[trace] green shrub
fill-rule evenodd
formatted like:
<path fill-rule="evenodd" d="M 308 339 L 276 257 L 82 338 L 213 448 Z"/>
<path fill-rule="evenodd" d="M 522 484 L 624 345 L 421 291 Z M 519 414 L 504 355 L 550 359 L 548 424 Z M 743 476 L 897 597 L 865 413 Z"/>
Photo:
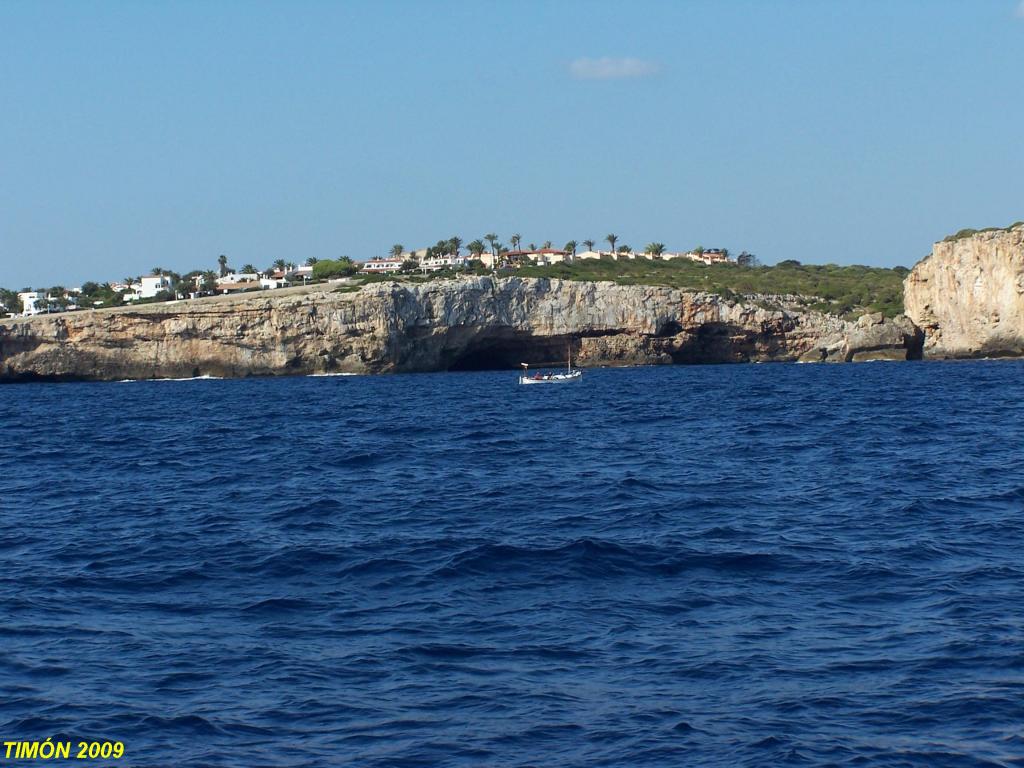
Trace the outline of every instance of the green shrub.
<path fill-rule="evenodd" d="M 358 267 L 347 257 L 341 257 L 340 259 L 334 260 L 328 259 L 318 260 L 313 266 L 312 276 L 314 280 L 322 280 L 337 277 L 345 277 L 353 275 L 358 271 Z"/>

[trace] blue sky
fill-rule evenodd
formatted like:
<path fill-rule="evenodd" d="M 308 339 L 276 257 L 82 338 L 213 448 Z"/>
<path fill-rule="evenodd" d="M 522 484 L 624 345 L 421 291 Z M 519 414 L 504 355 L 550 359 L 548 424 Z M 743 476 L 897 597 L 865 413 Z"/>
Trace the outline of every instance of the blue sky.
<path fill-rule="evenodd" d="M 1004 225 L 1024 217 L 1024 7 L 1016 0 L 674 0 L 670 2 L 301 2 L 61 2 L 4 0 L 0 10 L 0 285 L 15 288 L 139 275 L 158 265 L 173 269 L 210 268 L 224 252 L 234 264 L 384 254 L 394 242 L 416 247 L 458 234 L 466 241 L 490 231 L 532 242 L 601 239 L 611 231 L 636 249 L 655 239 L 679 250 L 699 244 L 754 252 L 764 260 L 910 265 L 929 251 L 932 242 L 959 228 Z"/>

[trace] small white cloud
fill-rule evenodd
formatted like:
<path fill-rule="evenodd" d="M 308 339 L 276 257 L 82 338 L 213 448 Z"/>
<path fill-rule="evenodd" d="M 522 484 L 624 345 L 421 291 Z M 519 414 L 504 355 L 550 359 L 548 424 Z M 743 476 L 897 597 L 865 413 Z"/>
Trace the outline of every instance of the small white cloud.
<path fill-rule="evenodd" d="M 659 65 L 654 62 L 630 57 L 620 58 L 605 57 L 597 58 L 582 57 L 572 61 L 568 67 L 573 78 L 602 80 L 646 77 L 656 74 L 660 69 Z"/>

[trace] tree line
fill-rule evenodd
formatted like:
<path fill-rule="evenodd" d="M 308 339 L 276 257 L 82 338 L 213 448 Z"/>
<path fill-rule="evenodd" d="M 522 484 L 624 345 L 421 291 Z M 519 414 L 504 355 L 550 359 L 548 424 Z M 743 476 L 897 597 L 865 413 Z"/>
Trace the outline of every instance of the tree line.
<path fill-rule="evenodd" d="M 510 245 L 504 244 L 496 233 L 489 233 L 464 245 L 471 257 L 479 259 L 485 252 L 497 259 L 522 250 L 532 252 L 553 248 L 552 241 L 545 241 L 539 245 L 533 242 L 523 245 L 521 235 L 517 233 L 510 236 Z M 435 245 L 427 247 L 424 251 L 425 258 L 449 256 L 459 257 L 465 241 L 456 235 L 447 239 L 438 240 Z M 590 238 L 579 241 L 570 239 L 559 249 L 575 257 L 581 245 L 587 251 L 593 251 L 600 242 Z M 608 233 L 602 242 L 608 243 L 610 252 L 618 254 L 634 254 L 634 249 L 628 244 L 617 245 L 620 237 L 613 233 Z M 651 242 L 646 245 L 642 252 L 652 256 L 661 256 L 667 252 L 665 244 L 661 242 Z M 743 251 L 737 259 L 741 266 L 755 266 L 759 263 L 754 255 Z M 391 248 L 388 255 L 392 258 L 399 258 L 405 255 L 411 255 L 402 244 L 396 243 Z M 705 250 L 703 246 L 698 245 L 690 251 L 701 255 Z M 728 258 L 729 252 L 727 248 L 718 250 Z"/>
<path fill-rule="evenodd" d="M 458 235 L 440 240 L 422 251 L 426 258 L 461 256 L 464 247 L 472 259 L 479 260 L 485 254 L 491 255 L 493 267 L 508 266 L 513 260 L 512 254 L 523 250 L 534 251 L 553 248 L 552 241 L 523 243 L 521 234 L 511 234 L 508 245 L 496 233 L 490 232 L 467 243 Z M 159 266 L 152 267 L 151 274 L 167 277 L 170 288 L 159 293 L 151 301 L 162 301 L 216 292 L 218 280 L 233 272 L 226 254 L 217 257 L 217 269 L 197 269 L 182 273 Z M 63 286 L 53 286 L 47 289 L 36 289 L 48 296 L 53 309 L 62 310 L 77 303 L 95 307 L 114 306 L 124 303 L 124 294 L 141 281 L 140 276 L 127 276 L 120 281 L 127 289 L 117 290 L 109 283 L 86 281 L 74 295 Z M 361 267 L 347 255 L 334 259 L 307 258 L 304 265 L 312 267 L 312 279 L 316 281 L 355 275 Z M 591 238 L 567 241 L 560 250 L 575 256 L 581 246 L 588 251 L 593 251 L 599 242 L 606 243 L 613 254 L 626 255 L 635 252 L 629 244 L 620 244 L 617 234 L 608 233 L 601 242 Z M 263 271 L 251 263 L 245 264 L 237 271 L 242 274 L 280 274 L 286 276 L 298 267 L 294 262 L 278 258 Z M 23 307 L 16 291 L 0 288 L 0 306 L 10 312 L 22 312 Z M 389 256 L 393 258 L 407 257 L 402 270 L 410 272 L 419 269 L 419 263 L 403 245 L 396 243 L 390 249 Z M 658 258 L 666 252 L 665 243 L 649 242 L 642 252 Z M 751 267 L 759 265 L 756 257 L 744 251 L 737 258 L 737 265 Z M 699 254 L 705 251 L 701 245 L 691 250 Z M 728 256 L 728 250 L 722 249 L 722 253 Z M 33 290 L 25 287 L 22 292 Z"/>

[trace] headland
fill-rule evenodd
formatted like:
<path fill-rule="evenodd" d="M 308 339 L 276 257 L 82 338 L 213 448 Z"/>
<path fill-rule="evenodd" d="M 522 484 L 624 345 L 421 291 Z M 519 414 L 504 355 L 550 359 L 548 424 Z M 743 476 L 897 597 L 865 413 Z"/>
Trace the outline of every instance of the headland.
<path fill-rule="evenodd" d="M 902 299 L 907 315 L 891 311 L 834 311 L 817 296 L 686 289 L 662 284 L 641 284 L 536 274 L 503 276 L 469 275 L 418 282 L 388 279 L 357 286 L 323 284 L 278 290 L 0 320 L 0 380 L 107 380 L 217 376 L 222 377 L 504 369 L 564 361 L 568 350 L 581 366 L 751 362 L 847 362 L 1024 353 L 1024 224 L 1005 229 L 966 233 L 942 242 L 905 277 Z"/>

